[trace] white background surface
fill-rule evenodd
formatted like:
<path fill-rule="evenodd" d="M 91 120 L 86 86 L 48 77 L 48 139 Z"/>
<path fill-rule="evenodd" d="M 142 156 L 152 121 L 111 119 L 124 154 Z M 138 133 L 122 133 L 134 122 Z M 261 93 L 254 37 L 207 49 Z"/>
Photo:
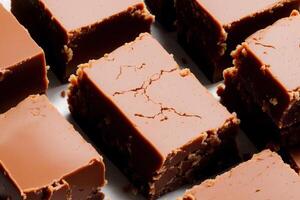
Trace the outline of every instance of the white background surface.
<path fill-rule="evenodd" d="M 165 47 L 168 52 L 173 54 L 176 60 L 181 67 L 189 67 L 191 70 L 206 87 L 210 90 L 213 95 L 217 98 L 215 92 L 217 84 L 211 84 L 200 71 L 198 68 L 186 54 L 176 41 L 176 33 L 171 33 L 164 30 L 159 24 L 155 23 L 152 27 L 152 33 L 155 38 Z M 105 194 L 107 200 L 143 200 L 144 198 L 138 195 L 134 195 L 130 192 L 126 191 L 129 185 L 128 181 L 114 165 L 110 163 L 108 159 L 104 158 L 105 163 L 107 168 L 106 177 L 109 183 L 104 187 L 103 191 Z M 48 97 L 61 113 L 65 117 L 76 126 L 72 121 L 68 108 L 66 98 L 61 98 L 61 92 L 67 89 L 67 85 L 62 85 L 55 77 L 50 71 L 48 77 L 50 81 L 49 89 L 47 92 Z M 245 138 L 244 134 L 240 134 L 238 138 L 238 143 L 241 148 L 240 149 L 245 151 L 243 153 L 253 152 L 254 150 L 253 146 L 248 142 L 247 138 Z M 168 194 L 160 198 L 160 200 L 168 200 L 175 199 L 183 195 L 185 190 L 191 186 L 186 186 L 174 192 Z M 0 0 L 0 4 L 1 2 L 8 10 L 10 7 L 10 0 Z M 186 59 L 188 63 L 184 65 L 182 62 L 182 58 Z M 0 27 L 1 29 L 6 27 Z M 78 126 L 76 130 L 79 130 Z"/>

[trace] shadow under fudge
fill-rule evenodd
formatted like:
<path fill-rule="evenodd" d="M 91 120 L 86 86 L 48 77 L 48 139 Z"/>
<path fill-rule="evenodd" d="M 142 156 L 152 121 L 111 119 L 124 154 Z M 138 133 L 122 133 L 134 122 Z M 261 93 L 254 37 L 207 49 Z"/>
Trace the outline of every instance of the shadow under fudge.
<path fill-rule="evenodd" d="M 106 53 L 108 53 L 126 42 L 130 42 L 142 32 L 149 32 L 153 21 L 153 17 L 148 12 L 143 2 L 139 0 L 111 0 L 101 1 L 93 0 L 88 3 L 84 1 L 76 0 L 59 1 L 53 0 L 32 0 L 28 1 L 20 0 L 12 0 L 11 8 L 12 12 L 16 17 L 29 31 L 31 35 L 44 50 L 46 54 L 47 61 L 60 80 L 65 82 L 71 74 L 75 72 L 77 65 L 87 62 L 92 59 L 96 59 L 101 57 Z"/>
<path fill-rule="evenodd" d="M 72 76 L 68 100 L 71 112 L 76 120 L 99 147 L 129 178 L 148 199 L 155 199 L 164 194 L 175 189 L 198 176 L 199 170 L 206 166 L 213 158 L 219 150 L 234 140 L 238 125 L 238 120 L 223 107 L 214 98 L 187 69 L 179 70 L 176 61 L 148 34 L 142 34 L 133 42 L 125 45 L 97 61 L 93 61 L 81 66 L 77 72 L 77 76 Z"/>

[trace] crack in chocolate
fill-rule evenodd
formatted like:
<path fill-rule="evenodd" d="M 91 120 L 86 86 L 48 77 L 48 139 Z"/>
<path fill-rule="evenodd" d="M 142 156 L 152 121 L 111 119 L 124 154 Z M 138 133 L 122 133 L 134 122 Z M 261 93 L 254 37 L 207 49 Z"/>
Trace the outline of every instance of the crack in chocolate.
<path fill-rule="evenodd" d="M 143 63 L 139 66 L 133 65 L 124 65 L 120 66 L 120 69 L 118 74 L 116 78 L 117 81 L 121 76 L 123 72 L 123 68 L 134 68 L 135 73 L 136 72 L 141 69 L 143 69 L 146 65 L 147 64 Z"/>
<path fill-rule="evenodd" d="M 135 98 L 138 94 L 144 95 L 148 101 L 152 102 L 152 103 L 160 106 L 160 112 L 152 116 L 147 116 L 142 114 L 136 113 L 135 116 L 138 117 L 152 119 L 154 119 L 162 115 L 164 117 L 160 120 L 163 121 L 168 120 L 168 118 L 164 113 L 165 111 L 172 112 L 179 116 L 184 117 L 195 117 L 200 119 L 202 118 L 200 115 L 192 114 L 185 113 L 179 112 L 174 108 L 168 107 L 163 105 L 162 103 L 156 102 L 152 99 L 151 98 L 147 93 L 148 88 L 155 82 L 161 79 L 162 76 L 166 73 L 170 73 L 177 70 L 177 68 L 174 68 L 170 70 L 161 70 L 160 73 L 153 74 L 149 79 L 143 82 L 141 86 L 136 88 L 124 91 L 114 93 L 113 96 L 121 95 L 130 92 L 134 92 L 134 94 Z"/>
<path fill-rule="evenodd" d="M 276 49 L 275 46 L 271 45 L 264 44 L 259 42 L 255 42 L 256 45 L 259 45 L 267 48 L 271 48 Z"/>
<path fill-rule="evenodd" d="M 112 95 L 115 96 L 120 95 L 131 92 L 132 92 L 136 93 L 134 94 L 135 96 L 139 94 L 140 91 L 142 91 L 142 94 L 145 94 L 147 89 L 153 82 L 157 81 L 166 73 L 170 73 L 178 69 L 176 68 L 172 68 L 174 69 L 166 70 L 162 70 L 158 73 L 151 75 L 149 79 L 143 82 L 141 86 L 133 89 L 122 91 L 116 92 Z"/>

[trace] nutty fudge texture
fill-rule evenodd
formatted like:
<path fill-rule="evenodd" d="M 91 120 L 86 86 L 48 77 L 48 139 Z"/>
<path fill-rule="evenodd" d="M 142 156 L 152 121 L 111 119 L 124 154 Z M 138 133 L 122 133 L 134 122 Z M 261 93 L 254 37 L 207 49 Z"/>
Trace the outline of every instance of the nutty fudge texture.
<path fill-rule="evenodd" d="M 198 62 L 200 67 L 212 81 L 218 81 L 222 79 L 222 71 L 231 66 L 232 60 L 230 56 L 231 51 L 235 49 L 237 45 L 244 41 L 246 38 L 255 32 L 273 23 L 280 18 L 289 16 L 292 10 L 299 8 L 299 0 L 254 0 L 250 1 L 234 0 L 177 0 L 176 5 L 178 36 L 180 42 L 191 56 Z"/>
<path fill-rule="evenodd" d="M 48 100 L 46 96 L 33 95 L 27 98 L 16 106 L 0 116 L 0 124 L 1 128 L 0 139 L 0 199 L 14 199 L 18 200 L 33 199 L 39 200 L 88 199 L 103 199 L 104 195 L 101 192 L 101 188 L 105 183 L 105 167 L 102 158 L 92 146 L 84 140 L 80 134 L 76 132 L 72 125 L 65 120 Z"/>
<path fill-rule="evenodd" d="M 150 31 L 150 26 L 153 22 L 153 18 L 149 13 L 144 4 L 141 0 L 91 0 L 87 1 L 77 0 L 32 0 L 28 1 L 20 0 L 12 0 L 12 12 L 17 18 L 29 31 L 32 36 L 45 51 L 47 59 L 52 69 L 62 81 L 66 81 L 71 73 L 75 72 L 76 65 L 87 62 L 91 59 L 99 58 L 123 44 L 132 40 L 142 32 Z"/>
<path fill-rule="evenodd" d="M 119 48 L 113 52 L 96 61 L 79 66 L 76 76 L 70 78 L 70 87 L 68 95 L 68 100 L 71 113 L 92 139 L 124 172 L 148 199 L 154 199 L 180 186 L 187 181 L 195 178 L 195 172 L 201 173 L 201 168 L 205 167 L 214 156 L 218 149 L 227 143 L 233 141 L 239 121 L 234 114 L 230 114 L 200 83 L 188 69 L 180 70 L 174 60 L 150 34 L 141 34 L 136 40 Z"/>
<path fill-rule="evenodd" d="M 208 200 L 212 199 L 217 200 L 230 200 L 234 199 L 253 200 L 261 200 L 270 199 L 274 200 L 291 199 L 300 199 L 300 192 L 298 188 L 300 187 L 300 177 L 288 165 L 284 163 L 279 155 L 269 150 L 265 150 L 258 154 L 254 155 L 252 159 L 219 176 L 212 180 L 208 180 L 199 185 L 194 187 L 186 192 L 182 200 Z"/>
<path fill-rule="evenodd" d="M 0 31 L 0 108 L 0 113 L 4 112 L 25 98 L 29 95 L 34 94 L 45 93 L 48 83 L 44 52 L 34 41 L 22 25 L 18 23 L 14 16 L 10 13 L 0 4 L 0 24 L 4 27 Z"/>

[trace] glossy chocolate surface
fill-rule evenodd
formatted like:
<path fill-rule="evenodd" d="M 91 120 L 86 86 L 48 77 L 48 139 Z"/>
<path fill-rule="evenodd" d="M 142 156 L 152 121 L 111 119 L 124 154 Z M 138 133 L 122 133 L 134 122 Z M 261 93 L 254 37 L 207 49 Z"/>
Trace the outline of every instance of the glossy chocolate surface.
<path fill-rule="evenodd" d="M 6 28 L 1 29 L 0 46 L 0 70 L 4 70 L 14 66 L 41 54 L 43 54 L 42 50 L 31 38 L 29 34 L 24 27 L 22 27 L 14 17 L 0 4 L 0 21 L 1 25 Z"/>
<path fill-rule="evenodd" d="M 150 35 L 146 34 L 141 36 L 133 43 L 120 48 L 107 56 L 98 61 L 92 62 L 92 68 L 85 68 L 84 72 L 88 77 L 98 88 L 102 92 L 110 99 L 130 121 L 142 136 L 158 150 L 162 157 L 166 157 L 171 151 L 184 146 L 198 137 L 200 137 L 203 132 L 222 127 L 227 120 L 233 117 L 225 108 L 218 103 L 190 72 L 179 71 L 177 63 Z M 152 59 L 162 57 L 165 59 Z"/>
<path fill-rule="evenodd" d="M 282 160 L 279 155 L 268 150 L 266 150 L 254 156 L 251 160 L 241 164 L 228 172 L 219 176 L 213 180 L 208 180 L 186 192 L 184 200 L 208 200 L 212 199 L 217 200 L 230 200 L 234 199 L 253 200 L 261 200 L 270 199 L 274 200 L 291 199 L 300 199 L 300 193 L 299 189 L 300 185 L 300 177 L 286 164 Z"/>
<path fill-rule="evenodd" d="M 88 2 L 80 0 L 66 0 L 62 1 L 52 0 L 38 0 L 43 3 L 47 9 L 51 12 L 55 20 L 56 20 L 65 28 L 67 32 L 89 26 L 93 24 L 99 23 L 119 13 L 124 12 L 128 10 L 132 7 L 141 4 L 141 0 L 89 0 Z M 66 10 L 66 6 L 68 6 L 67 11 Z"/>
<path fill-rule="evenodd" d="M 283 3 L 288 2 L 285 0 L 262 0 L 264 1 L 258 0 L 245 1 L 237 0 L 226 0 L 228 1 L 220 0 L 196 0 L 201 6 L 217 20 L 221 24 L 225 26 L 241 20 L 249 16 L 253 16 L 257 14 L 255 13 L 260 13 L 272 8 Z M 292 0 L 290 1 L 294 1 L 296 0 Z"/>
<path fill-rule="evenodd" d="M 30 96 L 18 105 L 0 116 L 0 125 L 2 128 L 0 136 L 0 162 L 3 167 L 4 173 L 8 174 L 10 177 L 0 184 L 5 184 L 10 181 L 14 183 L 19 191 L 19 195 L 31 195 L 36 198 L 39 195 L 46 196 L 59 195 L 56 191 L 61 191 L 65 196 L 69 194 L 75 199 L 82 199 L 92 194 L 93 190 L 99 188 L 105 184 L 104 171 L 104 165 L 101 157 L 90 144 L 85 141 L 74 129 L 72 125 L 67 122 L 50 103 L 46 96 Z M 4 190 L 4 194 L 0 192 L 0 196 L 18 198 Z"/>

